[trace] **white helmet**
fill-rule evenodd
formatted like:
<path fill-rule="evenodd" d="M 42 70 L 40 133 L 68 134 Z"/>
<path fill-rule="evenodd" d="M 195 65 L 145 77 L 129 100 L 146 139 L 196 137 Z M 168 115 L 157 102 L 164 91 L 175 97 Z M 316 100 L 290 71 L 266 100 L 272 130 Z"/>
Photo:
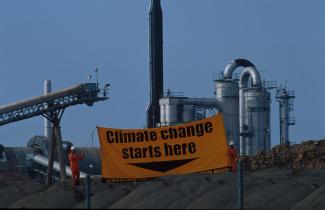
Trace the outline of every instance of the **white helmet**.
<path fill-rule="evenodd" d="M 235 145 L 234 144 L 234 141 L 230 141 L 229 144 L 231 146 Z"/>
<path fill-rule="evenodd" d="M 75 150 L 75 147 L 73 146 L 72 145 L 71 150 Z"/>

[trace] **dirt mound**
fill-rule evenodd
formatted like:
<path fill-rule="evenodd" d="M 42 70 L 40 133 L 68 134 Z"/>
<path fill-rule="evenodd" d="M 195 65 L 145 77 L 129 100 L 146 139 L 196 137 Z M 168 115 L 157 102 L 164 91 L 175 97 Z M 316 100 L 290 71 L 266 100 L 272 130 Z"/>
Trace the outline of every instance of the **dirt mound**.
<path fill-rule="evenodd" d="M 41 190 L 43 187 L 42 185 L 34 181 L 27 177 L 17 173 L 0 172 L 0 197 L 1 201 L 0 204 L 0 208 L 4 208 L 8 207 L 15 202 L 25 197 Z"/>
<path fill-rule="evenodd" d="M 48 188 L 44 188 L 40 191 L 34 194 L 28 196 L 22 199 L 10 206 L 10 208 L 67 208 L 71 208 L 75 205 L 81 202 L 85 199 L 84 195 L 84 191 L 82 186 L 73 187 L 69 180 L 64 182 L 58 183 Z"/>
<path fill-rule="evenodd" d="M 197 173 L 179 176 L 171 176 L 158 178 L 154 180 L 143 182 L 111 183 L 103 183 L 99 180 L 92 180 L 91 199 L 91 208 L 124 208 L 151 209 L 155 208 L 164 209 L 235 209 L 237 206 L 237 173 L 228 172 L 228 173 L 210 175 Z M 325 206 L 323 196 L 325 189 L 325 169 L 299 170 L 271 168 L 254 172 L 248 171 L 244 173 L 244 206 L 248 209 L 311 209 L 324 209 Z M 83 184 L 79 186 L 72 186 L 70 179 L 65 182 L 57 183 L 50 187 L 28 195 L 11 205 L 4 207 L 25 208 L 85 208 L 85 187 Z"/>
<path fill-rule="evenodd" d="M 325 169 L 325 140 L 314 141 L 310 140 L 304 142 L 300 144 L 292 145 L 279 145 L 274 147 L 271 152 L 267 153 L 263 152 L 258 153 L 257 156 L 245 157 L 246 166 L 248 170 L 256 170 L 276 167 L 279 168 L 305 169 Z"/>
<path fill-rule="evenodd" d="M 324 158 L 325 140 L 319 141 L 306 141 L 299 145 L 287 146 L 283 145 L 275 147 L 270 153 L 260 153 L 254 157 L 246 157 L 247 169 L 244 173 L 244 206 L 248 209 L 325 209 L 325 203 L 323 193 L 325 193 L 325 175 Z M 237 173 L 228 172 L 219 174 L 206 174 L 196 173 L 179 176 L 167 176 L 144 182 L 102 183 L 99 176 L 91 181 L 91 208 L 124 208 L 151 209 L 155 208 L 164 209 L 237 209 Z M 85 187 L 83 182 L 78 186 L 73 186 L 70 179 L 47 188 L 33 182 L 29 179 L 17 174 L 8 174 L 0 173 L 0 183 L 1 207 L 30 208 L 85 208 Z"/>

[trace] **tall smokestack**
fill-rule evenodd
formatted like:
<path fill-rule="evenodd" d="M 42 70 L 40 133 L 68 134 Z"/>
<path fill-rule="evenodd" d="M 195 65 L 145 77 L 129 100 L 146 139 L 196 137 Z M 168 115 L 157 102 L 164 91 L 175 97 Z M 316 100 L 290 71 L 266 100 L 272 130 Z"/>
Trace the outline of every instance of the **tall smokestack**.
<path fill-rule="evenodd" d="M 156 124 L 160 122 L 160 114 L 159 99 L 163 97 L 163 26 L 162 11 L 160 3 L 160 0 L 151 0 L 151 3 L 149 13 L 149 37 L 150 41 L 149 46 L 149 59 L 150 81 L 150 99 L 149 104 L 147 110 L 147 127 L 152 128 L 156 127 Z"/>
<path fill-rule="evenodd" d="M 52 136 L 52 127 L 53 127 L 51 122 L 46 118 L 44 116 L 44 136 L 47 136 L 45 137 L 51 138 Z M 51 80 L 45 80 L 44 83 L 44 95 L 45 95 L 51 92 Z"/>

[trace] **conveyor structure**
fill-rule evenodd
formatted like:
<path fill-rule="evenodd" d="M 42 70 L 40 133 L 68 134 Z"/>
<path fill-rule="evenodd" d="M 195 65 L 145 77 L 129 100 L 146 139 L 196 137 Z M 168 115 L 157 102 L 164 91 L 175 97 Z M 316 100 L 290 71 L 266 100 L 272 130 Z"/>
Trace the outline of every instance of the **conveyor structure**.
<path fill-rule="evenodd" d="M 107 94 L 105 89 L 102 96 L 98 96 L 100 89 L 98 88 L 96 83 L 82 83 L 84 84 L 79 84 L 66 89 L 59 90 L 45 95 L 34 97 L 29 99 L 16 102 L 6 105 L 0 107 L 0 126 L 10 123 L 30 118 L 41 115 L 48 117 L 52 112 L 56 112 L 64 109 L 70 106 L 84 103 L 91 107 L 95 101 L 96 102 L 108 99 Z"/>
<path fill-rule="evenodd" d="M 98 83 L 82 83 L 71 87 L 49 93 L 45 95 L 39 96 L 5 105 L 0 107 L 0 126 L 14 122 L 42 115 L 50 121 L 53 126 L 50 149 L 48 157 L 46 184 L 51 186 L 52 182 L 52 176 L 55 151 L 57 150 L 60 164 L 60 174 L 61 180 L 65 180 L 66 176 L 66 170 L 64 158 L 64 153 L 62 143 L 62 139 L 60 127 L 60 123 L 64 110 L 68 107 L 80 104 L 84 104 L 91 106 L 96 102 L 102 101 L 108 99 L 107 94 L 108 83 L 103 89 L 99 89 Z M 102 91 L 102 95 L 100 96 L 101 91 Z"/>

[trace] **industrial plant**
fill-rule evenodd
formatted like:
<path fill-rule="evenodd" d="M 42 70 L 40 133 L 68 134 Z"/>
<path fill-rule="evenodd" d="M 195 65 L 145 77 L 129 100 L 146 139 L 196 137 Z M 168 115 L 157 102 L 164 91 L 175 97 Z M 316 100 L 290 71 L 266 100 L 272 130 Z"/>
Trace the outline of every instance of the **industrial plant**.
<path fill-rule="evenodd" d="M 224 71 L 220 73 L 214 78 L 215 86 L 215 98 L 195 98 L 177 94 L 169 90 L 164 91 L 163 64 L 163 15 L 159 0 L 152 0 L 149 12 L 149 59 L 150 81 L 150 100 L 146 111 L 147 119 L 147 128 L 163 127 L 196 121 L 219 113 L 223 114 L 228 144 L 231 140 L 242 155 L 255 155 L 260 152 L 266 152 L 271 150 L 271 138 L 280 139 L 279 144 L 290 145 L 289 127 L 295 124 L 293 104 L 295 93 L 284 86 L 279 86 L 262 78 L 258 69 L 249 59 L 236 58 L 229 63 L 225 61 Z M 16 171 L 26 174 L 35 179 L 45 183 L 51 183 L 51 179 L 58 180 L 64 180 L 66 176 L 71 176 L 71 170 L 68 166 L 66 151 L 71 142 L 62 140 L 60 129 L 60 120 L 65 110 L 69 107 L 82 104 L 90 106 L 99 101 L 104 101 L 108 99 L 108 85 L 100 89 L 98 83 L 82 83 L 66 89 L 51 92 L 51 81 L 46 80 L 44 84 L 44 95 L 6 105 L 0 107 L 0 126 L 38 116 L 44 116 L 44 136 L 35 136 L 28 140 L 26 147 L 6 147 L 6 145 L 0 145 L 0 170 L 7 171 Z M 80 163 L 81 177 L 87 176 L 85 174 L 99 175 L 101 171 L 99 148 L 78 148 L 85 152 L 85 160 Z M 275 119 L 279 122 L 280 132 L 279 137 L 271 137 L 271 125 L 270 120 L 272 97 L 279 103 L 279 119 Z"/>

